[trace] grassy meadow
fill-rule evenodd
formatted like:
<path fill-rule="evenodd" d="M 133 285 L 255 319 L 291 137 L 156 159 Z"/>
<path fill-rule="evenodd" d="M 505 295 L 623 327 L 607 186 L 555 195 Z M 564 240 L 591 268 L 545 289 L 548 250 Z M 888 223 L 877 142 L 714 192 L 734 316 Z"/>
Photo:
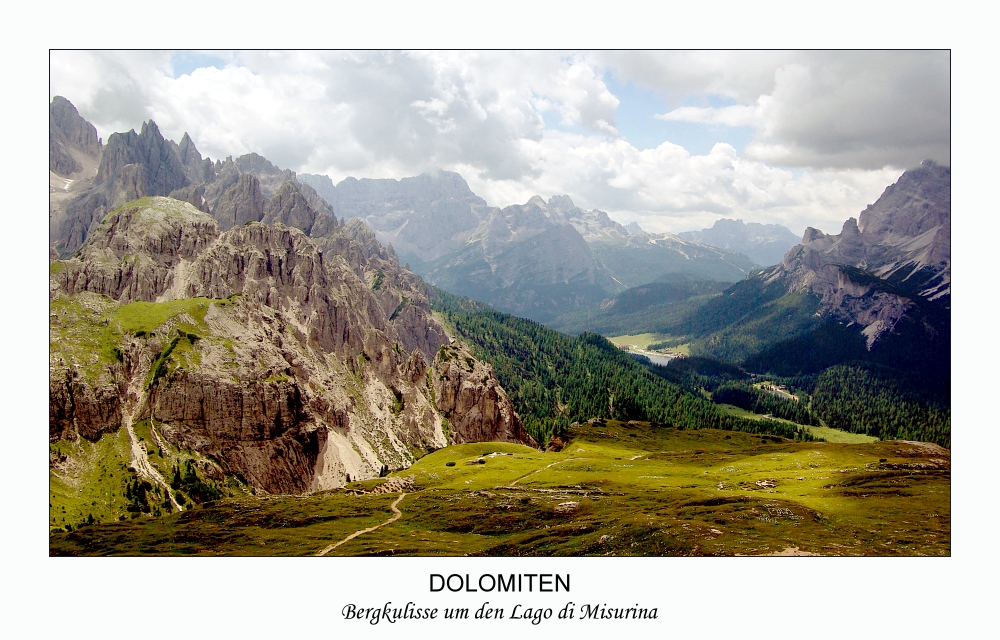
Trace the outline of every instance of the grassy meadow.
<path fill-rule="evenodd" d="M 389 506 L 403 493 L 399 519 L 337 546 L 328 555 L 767 555 L 791 550 L 822 555 L 950 555 L 950 452 L 932 445 L 888 441 L 867 443 L 799 442 L 737 432 L 652 428 L 646 423 L 588 423 L 571 431 L 569 443 L 559 452 L 544 452 L 516 444 L 480 443 L 451 446 L 426 455 L 409 468 L 380 479 L 352 483 L 340 489 L 303 496 L 229 497 L 171 515 L 86 526 L 49 537 L 52 555 L 312 555 L 362 529 L 384 523 L 394 515 Z"/>

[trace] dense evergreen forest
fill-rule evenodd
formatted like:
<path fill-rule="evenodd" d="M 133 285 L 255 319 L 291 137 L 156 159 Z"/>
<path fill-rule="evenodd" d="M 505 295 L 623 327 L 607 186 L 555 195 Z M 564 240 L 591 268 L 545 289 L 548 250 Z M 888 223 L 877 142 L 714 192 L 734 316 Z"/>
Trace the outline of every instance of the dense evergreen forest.
<path fill-rule="evenodd" d="M 492 365 L 499 380 L 510 396 L 527 429 L 540 443 L 565 429 L 570 423 L 598 417 L 620 420 L 643 420 L 680 428 L 711 428 L 773 434 L 796 439 L 811 439 L 811 435 L 799 427 L 772 420 L 751 420 L 728 415 L 707 399 L 658 375 L 598 334 L 586 333 L 571 338 L 536 323 L 496 311 L 485 304 L 439 291 L 434 306 L 457 336 L 470 343 L 476 356 Z"/>
<path fill-rule="evenodd" d="M 928 441 L 950 448 L 950 408 L 946 400 L 940 397 L 930 396 L 918 381 L 908 379 L 897 371 L 876 365 L 866 364 L 834 366 L 819 374 L 812 392 L 812 408 L 830 427 L 875 436 L 884 439 L 898 439 Z"/>
<path fill-rule="evenodd" d="M 785 419 L 801 424 L 817 426 L 821 424 L 819 419 L 810 411 L 806 403 L 799 400 L 788 399 L 745 382 L 726 382 L 715 389 L 712 393 L 712 400 L 717 403 L 733 405 L 755 413 L 772 415 L 777 418 Z"/>

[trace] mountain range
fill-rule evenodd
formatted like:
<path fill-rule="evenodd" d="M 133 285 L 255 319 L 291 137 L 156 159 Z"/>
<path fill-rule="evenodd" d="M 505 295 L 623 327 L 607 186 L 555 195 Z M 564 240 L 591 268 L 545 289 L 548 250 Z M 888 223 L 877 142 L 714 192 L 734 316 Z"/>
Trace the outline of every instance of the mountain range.
<path fill-rule="evenodd" d="M 732 282 L 742 279 L 756 266 L 752 260 L 735 252 L 685 240 L 673 234 L 651 234 L 625 228 L 602 211 L 580 209 L 569 196 L 555 195 L 547 201 L 536 195 L 522 205 L 492 207 L 473 193 L 461 176 L 453 172 L 443 171 L 400 180 L 347 178 L 335 185 L 327 176 L 304 174 L 299 178 L 313 186 L 344 218 L 360 217 L 373 228 L 380 242 L 391 245 L 401 258 L 432 285 L 485 302 L 501 310 L 548 323 L 561 314 L 594 307 L 621 290 L 660 279 L 709 279 Z"/>
<path fill-rule="evenodd" d="M 617 223 L 601 210 L 583 210 L 564 194 L 501 208 L 487 205 L 458 174 L 444 171 L 401 180 L 331 179 L 282 169 L 255 153 L 220 160 L 204 159 L 187 133 L 178 143 L 165 139 L 153 121 L 104 141 L 67 100 L 55 97 L 50 104 L 50 464 L 54 494 L 125 494 L 129 512 L 155 514 L 230 495 L 308 493 L 403 470 L 431 451 L 457 443 L 485 441 L 561 446 L 573 421 L 599 418 L 766 433 L 807 440 L 821 421 L 874 437 L 905 435 L 950 445 L 950 169 L 928 162 L 909 170 L 835 236 L 811 228 L 769 268 L 733 249 L 772 251 L 788 241 L 781 228 L 723 220 L 696 236 L 651 233 Z M 690 351 L 688 362 L 665 368 L 640 365 L 593 330 L 609 333 L 651 332 Z M 799 393 L 778 409 L 794 419 L 772 420 L 774 399 L 754 385 L 759 375 L 782 380 Z M 769 407 L 764 418 L 732 414 L 726 407 L 742 398 Z M 570 339 L 532 321 L 583 334 Z M 104 515 L 124 518 L 123 504 Z"/>
<path fill-rule="evenodd" d="M 781 262 L 787 250 L 797 243 L 798 238 L 787 228 L 777 224 L 745 223 L 739 219 L 735 220 L 722 218 L 716 221 L 713 227 L 696 231 L 682 232 L 676 235 L 683 239 L 744 254 L 761 266 L 771 266 Z"/>

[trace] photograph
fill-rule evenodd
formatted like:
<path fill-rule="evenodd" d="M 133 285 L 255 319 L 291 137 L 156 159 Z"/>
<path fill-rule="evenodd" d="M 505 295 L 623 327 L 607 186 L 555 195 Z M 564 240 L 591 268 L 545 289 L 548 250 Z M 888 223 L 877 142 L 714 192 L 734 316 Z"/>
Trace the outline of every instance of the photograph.
<path fill-rule="evenodd" d="M 48 556 L 544 557 L 951 556 L 951 250 L 952 52 L 948 49 L 717 49 L 127 50 L 49 49 Z M 524 566 L 501 572 L 422 571 L 421 591 L 570 591 L 569 573 L 530 571 Z M 641 619 L 655 605 L 627 602 L 592 615 Z"/>

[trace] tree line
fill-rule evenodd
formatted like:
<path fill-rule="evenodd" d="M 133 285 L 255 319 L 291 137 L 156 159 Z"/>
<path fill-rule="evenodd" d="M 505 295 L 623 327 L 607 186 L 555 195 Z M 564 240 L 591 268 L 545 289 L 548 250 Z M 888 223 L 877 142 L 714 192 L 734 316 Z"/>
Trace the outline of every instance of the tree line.
<path fill-rule="evenodd" d="M 788 438 L 811 439 L 810 435 L 799 427 L 778 421 L 745 419 L 727 414 L 708 400 L 656 374 L 597 333 L 585 333 L 572 338 L 534 322 L 499 312 L 484 304 L 440 291 L 434 305 L 462 339 L 470 344 L 476 357 L 492 365 L 499 381 L 506 390 L 529 432 L 540 442 L 565 429 L 572 422 L 596 418 L 649 421 L 679 428 L 711 428 L 773 434 Z"/>

